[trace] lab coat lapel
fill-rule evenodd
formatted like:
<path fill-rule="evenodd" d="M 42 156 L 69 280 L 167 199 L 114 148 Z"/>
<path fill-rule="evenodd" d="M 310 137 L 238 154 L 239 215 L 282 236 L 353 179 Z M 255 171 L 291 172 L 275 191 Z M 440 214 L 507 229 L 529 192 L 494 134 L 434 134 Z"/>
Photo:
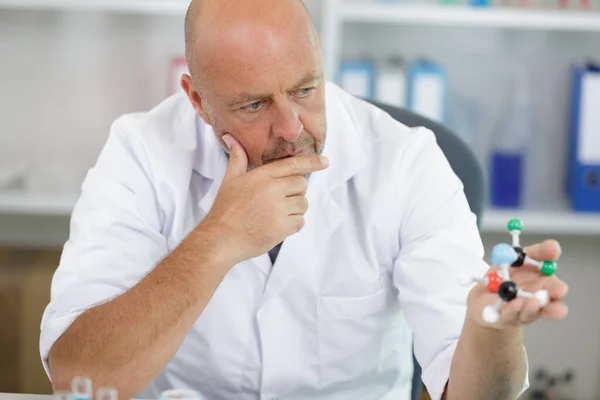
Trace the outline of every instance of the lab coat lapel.
<path fill-rule="evenodd" d="M 336 189 L 345 185 L 347 181 L 366 165 L 366 156 L 361 144 L 359 135 L 350 117 L 340 102 L 335 101 L 328 105 L 327 115 L 329 123 L 329 129 L 323 154 L 329 158 L 330 166 L 326 170 L 313 173 L 310 177 L 306 196 L 310 207 L 305 215 L 305 225 L 301 231 L 285 239 L 268 281 L 263 298 L 263 304 L 284 290 L 287 284 L 300 274 L 310 274 L 314 278 L 321 255 L 328 250 L 330 236 L 338 229 L 351 210 L 346 209 L 336 202 L 336 198 L 343 198 L 343 190 L 339 191 L 335 197 Z"/>
<path fill-rule="evenodd" d="M 307 193 L 307 198 L 310 205 L 305 217 L 305 225 L 301 231 L 285 239 L 283 243 L 277 259 L 268 280 L 263 299 L 263 303 L 279 293 L 295 277 L 301 272 L 312 273 L 317 265 L 319 255 L 334 230 L 338 227 L 345 217 L 344 212 L 332 198 L 325 185 L 324 177 L 315 175 L 311 179 Z"/>
<path fill-rule="evenodd" d="M 199 117 L 196 118 L 198 129 L 198 142 L 197 151 L 194 168 L 199 174 L 211 181 L 210 188 L 200 200 L 199 205 L 206 216 L 210 210 L 215 200 L 227 168 L 227 159 L 226 155 L 215 138 L 214 133 L 211 127 L 204 124 Z"/>

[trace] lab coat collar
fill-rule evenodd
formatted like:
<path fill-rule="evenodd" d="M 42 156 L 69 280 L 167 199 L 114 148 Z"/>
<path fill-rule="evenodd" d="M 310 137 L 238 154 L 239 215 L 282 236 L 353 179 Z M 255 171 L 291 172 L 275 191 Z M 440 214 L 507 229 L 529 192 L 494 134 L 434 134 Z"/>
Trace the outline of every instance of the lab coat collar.
<path fill-rule="evenodd" d="M 205 124 L 199 116 L 195 114 L 194 123 L 194 129 L 197 135 L 197 146 L 194 166 L 194 170 L 206 178 L 215 181 L 221 181 L 227 168 L 228 158 L 224 150 L 216 138 L 212 126 Z"/>
<path fill-rule="evenodd" d="M 301 231 L 289 237 L 284 241 L 276 262 L 276 267 L 271 271 L 272 265 L 267 253 L 251 260 L 266 274 L 270 274 L 263 301 L 267 301 L 278 293 L 295 277 L 300 273 L 313 273 L 318 260 L 319 248 L 327 244 L 327 240 L 344 219 L 346 211 L 336 202 L 332 194 L 337 188 L 344 184 L 368 163 L 364 147 L 363 137 L 353 122 L 353 117 L 338 87 L 329 84 L 327 88 L 327 111 L 328 131 L 323 153 L 330 160 L 330 166 L 323 171 L 319 171 L 310 175 L 306 197 L 309 203 L 309 209 L 305 217 L 305 226 Z M 199 204 L 204 212 L 208 213 L 215 199 L 227 167 L 227 157 L 217 140 L 211 127 L 204 124 L 201 119 L 196 118 L 198 145 L 195 163 L 195 171 L 214 182 L 211 187 Z"/>

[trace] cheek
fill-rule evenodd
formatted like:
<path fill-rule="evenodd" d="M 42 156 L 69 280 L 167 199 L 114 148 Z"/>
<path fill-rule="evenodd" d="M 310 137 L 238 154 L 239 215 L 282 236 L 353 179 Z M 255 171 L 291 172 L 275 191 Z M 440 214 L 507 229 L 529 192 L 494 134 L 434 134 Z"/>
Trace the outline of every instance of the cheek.
<path fill-rule="evenodd" d="M 259 124 L 240 124 L 233 127 L 232 132 L 245 149 L 252 164 L 257 165 L 261 163 L 263 153 L 265 149 L 269 147 L 269 129 Z"/>
<path fill-rule="evenodd" d="M 324 138 L 326 131 L 326 119 L 325 110 L 321 108 L 317 108 L 315 109 L 307 109 L 300 117 L 300 118 L 305 130 L 310 134 L 317 140 L 321 140 Z"/>
<path fill-rule="evenodd" d="M 326 124 L 325 115 L 321 113 L 314 113 L 312 114 L 307 114 L 303 119 L 303 124 L 306 130 L 318 138 L 322 138 L 324 134 Z"/>
<path fill-rule="evenodd" d="M 304 108 L 305 111 L 303 119 L 303 123 L 307 131 L 319 138 L 323 137 L 325 133 L 326 123 L 325 94 L 322 88 L 316 92 L 313 100 L 307 104 Z"/>
<path fill-rule="evenodd" d="M 213 118 L 213 129 L 220 139 L 224 134 L 229 133 L 242 144 L 251 162 L 255 165 L 261 158 L 264 148 L 268 146 L 268 129 L 258 124 L 251 124 L 238 121 L 233 117 L 229 118 L 217 117 Z"/>

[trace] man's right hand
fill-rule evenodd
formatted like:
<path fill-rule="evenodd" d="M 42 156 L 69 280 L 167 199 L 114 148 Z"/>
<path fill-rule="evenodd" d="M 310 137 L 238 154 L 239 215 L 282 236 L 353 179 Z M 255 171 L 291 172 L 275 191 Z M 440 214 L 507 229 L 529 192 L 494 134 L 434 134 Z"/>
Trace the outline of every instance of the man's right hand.
<path fill-rule="evenodd" d="M 232 266 L 240 262 L 266 253 L 287 237 L 301 230 L 304 225 L 304 215 L 308 209 L 308 203 L 306 198 L 307 180 L 305 176 L 312 172 L 322 170 L 328 167 L 328 160 L 321 156 L 301 156 L 282 159 L 254 169 L 248 172 L 248 159 L 245 149 L 229 134 L 227 140 L 231 142 L 229 164 L 218 194 L 209 213 L 201 225 L 204 229 L 208 230 L 213 238 L 224 245 L 224 250 L 227 254 L 228 263 Z"/>

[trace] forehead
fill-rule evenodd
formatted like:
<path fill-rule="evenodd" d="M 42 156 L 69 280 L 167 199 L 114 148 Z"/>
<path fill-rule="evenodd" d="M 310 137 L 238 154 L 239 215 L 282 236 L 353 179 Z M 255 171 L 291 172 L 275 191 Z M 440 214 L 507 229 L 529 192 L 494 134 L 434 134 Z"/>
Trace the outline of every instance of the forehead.
<path fill-rule="evenodd" d="M 212 51 L 202 52 L 207 55 L 201 62 L 206 87 L 220 97 L 230 97 L 242 92 L 287 90 L 293 85 L 308 75 L 322 73 L 320 46 L 317 36 L 307 29 L 294 29 L 294 27 L 266 27 L 262 28 L 239 26 L 231 29 L 209 45 Z"/>

